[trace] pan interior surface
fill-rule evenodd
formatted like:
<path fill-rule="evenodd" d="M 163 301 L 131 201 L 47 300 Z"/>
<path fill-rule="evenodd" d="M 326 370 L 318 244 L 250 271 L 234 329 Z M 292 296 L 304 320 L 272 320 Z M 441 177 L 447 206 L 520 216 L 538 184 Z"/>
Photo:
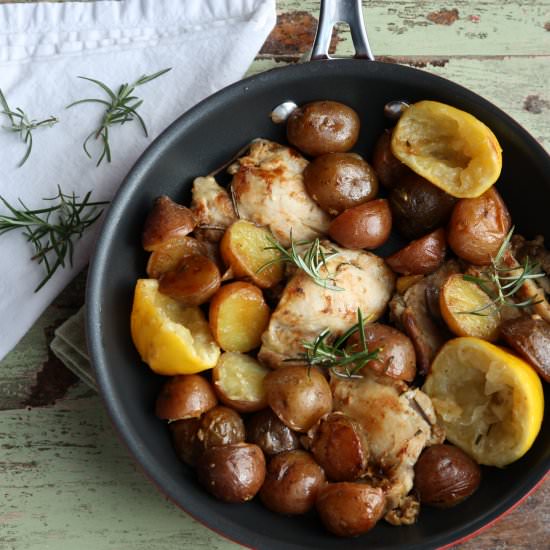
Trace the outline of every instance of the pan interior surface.
<path fill-rule="evenodd" d="M 253 548 L 343 548 L 430 548 L 449 543 L 477 530 L 512 506 L 541 479 L 550 466 L 549 424 L 548 411 L 535 445 L 523 458 L 505 469 L 484 468 L 482 484 L 475 495 L 450 511 L 424 508 L 416 525 L 396 528 L 382 521 L 372 531 L 356 539 L 338 539 L 325 531 L 315 514 L 292 519 L 274 514 L 255 502 L 235 506 L 215 500 L 198 485 L 192 470 L 179 461 L 174 453 L 166 426 L 154 417 L 154 403 L 163 380 L 142 364 L 130 338 L 129 321 L 135 280 L 145 276 L 146 256 L 141 247 L 140 238 L 144 219 L 157 195 L 166 194 L 178 202 L 188 203 L 193 179 L 222 165 L 253 138 L 262 137 L 285 143 L 284 127 L 273 124 L 268 115 L 275 106 L 289 99 L 299 104 L 318 99 L 338 100 L 356 109 L 362 121 L 360 138 L 354 150 L 370 160 L 374 143 L 388 122 L 383 115 L 384 103 L 396 99 L 441 101 L 470 112 L 491 127 L 503 148 L 503 170 L 498 187 L 511 212 L 516 231 L 529 238 L 541 234 L 550 239 L 549 199 L 550 195 L 550 157 L 517 123 L 486 101 L 455 84 L 421 71 L 395 65 L 354 60 L 312 62 L 264 73 L 238 83 L 209 98 L 176 121 L 137 162 L 111 205 L 90 271 L 87 300 L 89 346 L 100 387 L 108 409 L 120 435 L 153 481 L 174 501 L 205 524 L 232 539 Z M 544 398 L 550 399 L 547 384 Z"/>

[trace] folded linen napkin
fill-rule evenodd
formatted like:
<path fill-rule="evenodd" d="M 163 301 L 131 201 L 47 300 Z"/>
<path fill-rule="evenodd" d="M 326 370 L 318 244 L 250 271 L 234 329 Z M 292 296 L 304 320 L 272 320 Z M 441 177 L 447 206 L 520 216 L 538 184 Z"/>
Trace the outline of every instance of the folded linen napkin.
<path fill-rule="evenodd" d="M 74 192 L 81 197 L 93 190 L 92 201 L 110 200 L 127 172 L 150 142 L 177 117 L 200 100 L 241 77 L 251 63 L 275 22 L 275 0 L 124 0 L 118 1 L 21 4 L 0 5 L 0 86 L 11 108 L 21 107 L 32 119 L 41 120 L 54 114 L 61 121 L 52 127 L 34 130 L 32 154 L 22 167 L 17 166 L 27 150 L 18 135 L 0 128 L 0 157 L 2 168 L 0 195 L 13 205 L 20 199 L 31 209 L 44 207 L 41 198 L 56 196 L 58 184 L 66 193 Z M 43 266 L 29 260 L 33 250 L 18 230 L 0 236 L 0 359 L 12 348 L 51 301 L 87 262 L 100 226 L 100 221 L 88 229 L 76 247 L 73 267 L 58 270 L 52 279 L 37 293 L 32 293 L 44 276 Z M 169 67 L 171 71 L 137 89 L 137 95 L 145 101 L 138 111 L 146 122 L 150 137 L 145 137 L 136 121 L 111 129 L 112 162 L 95 166 L 101 148 L 98 142 L 90 141 L 91 160 L 83 153 L 82 144 L 87 135 L 97 127 L 105 108 L 98 104 L 86 104 L 64 109 L 70 103 L 79 99 L 103 97 L 101 90 L 90 82 L 76 78 L 80 75 L 97 79 L 114 88 Z M 0 115 L 0 126 L 10 123 L 4 115 Z M 0 203 L 0 215 L 8 210 Z"/>

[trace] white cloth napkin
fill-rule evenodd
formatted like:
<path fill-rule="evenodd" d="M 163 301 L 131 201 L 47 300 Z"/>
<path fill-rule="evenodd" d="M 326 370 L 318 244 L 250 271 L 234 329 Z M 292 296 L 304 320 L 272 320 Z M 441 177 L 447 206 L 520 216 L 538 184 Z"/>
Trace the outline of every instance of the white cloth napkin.
<path fill-rule="evenodd" d="M 43 197 L 55 196 L 58 184 L 66 193 L 74 191 L 82 197 L 90 189 L 94 200 L 109 200 L 130 168 L 142 152 L 167 125 L 198 101 L 242 77 L 275 23 L 275 0 L 125 0 L 117 1 L 22 4 L 0 5 L 0 85 L 11 108 L 21 107 L 34 119 L 41 120 L 51 115 L 59 116 L 60 122 L 51 128 L 37 129 L 33 134 L 33 151 L 23 167 L 16 167 L 26 150 L 17 134 L 0 129 L 0 195 L 13 205 L 20 197 L 29 208 L 41 208 Z M 0 236 L 0 359 L 17 343 L 49 303 L 87 262 L 100 225 L 98 221 L 77 244 L 73 267 L 62 269 L 37 293 L 32 292 L 44 276 L 43 267 L 30 260 L 32 249 L 18 230 Z M 111 133 L 112 163 L 103 162 L 99 167 L 83 153 L 82 142 L 99 122 L 103 111 L 101 105 L 87 104 L 65 109 L 70 102 L 85 98 L 102 97 L 101 90 L 89 82 L 76 78 L 81 75 L 101 80 L 114 89 L 124 82 L 131 83 L 144 74 L 150 74 L 171 66 L 173 71 L 135 90 L 144 103 L 139 110 L 150 132 L 147 139 L 136 122 L 114 127 Z M 90 145 L 96 160 L 99 151 L 98 142 Z M 8 123 L 4 115 L 0 115 L 0 126 Z M 8 211 L 0 204 L 0 214 Z"/>

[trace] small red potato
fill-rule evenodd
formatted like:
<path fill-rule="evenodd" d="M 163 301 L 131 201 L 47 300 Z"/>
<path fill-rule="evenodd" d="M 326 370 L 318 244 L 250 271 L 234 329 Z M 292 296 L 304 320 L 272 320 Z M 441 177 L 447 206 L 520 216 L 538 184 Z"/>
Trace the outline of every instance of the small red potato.
<path fill-rule="evenodd" d="M 390 129 L 386 129 L 380 136 L 375 145 L 372 162 L 372 165 L 381 183 L 386 187 L 391 188 L 408 174 L 412 171 L 394 156 L 391 147 L 391 141 L 392 133 Z"/>
<path fill-rule="evenodd" d="M 216 406 L 217 400 L 215 393 L 210 384 L 204 377 L 196 374 L 191 374 L 187 375 L 179 375 L 171 377 L 164 385 L 156 401 L 156 416 L 161 419 L 174 420 L 199 417 L 204 413 Z"/>
<path fill-rule="evenodd" d="M 243 420 L 237 412 L 227 407 L 221 406 L 216 406 L 208 411 L 201 417 L 196 436 L 198 444 L 202 450 L 216 446 L 226 445 L 243 442 L 245 438 L 245 430 Z"/>
<path fill-rule="evenodd" d="M 182 462 L 194 467 L 200 454 L 200 449 L 196 437 L 200 422 L 199 418 L 189 418 L 170 422 L 168 425 L 172 438 L 172 443 L 178 457 Z"/>
<path fill-rule="evenodd" d="M 147 275 L 150 278 L 159 279 L 162 274 L 171 271 L 175 270 L 182 259 L 187 256 L 196 255 L 208 256 L 208 250 L 204 243 L 192 237 L 188 236 L 172 240 L 159 247 L 150 254 L 146 269 Z"/>
<path fill-rule="evenodd" d="M 286 451 L 294 450 L 300 448 L 300 443 L 297 434 L 294 432 L 280 420 L 270 408 L 267 408 L 258 412 L 250 417 L 246 424 L 247 441 L 257 444 L 263 451 L 267 455 L 274 455 Z"/>
<path fill-rule="evenodd" d="M 210 447 L 205 450 L 197 466 L 197 472 L 199 481 L 209 492 L 222 501 L 238 503 L 250 500 L 258 493 L 265 479 L 266 469 L 264 454 L 258 446 L 246 443 L 238 443 L 229 445 Z"/>

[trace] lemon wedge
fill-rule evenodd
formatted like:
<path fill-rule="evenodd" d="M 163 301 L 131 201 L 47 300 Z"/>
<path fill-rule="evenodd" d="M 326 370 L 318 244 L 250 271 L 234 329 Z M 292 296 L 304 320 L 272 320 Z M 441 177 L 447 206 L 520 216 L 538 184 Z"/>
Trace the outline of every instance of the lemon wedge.
<path fill-rule="evenodd" d="M 446 429 L 448 440 L 462 449 L 480 464 L 502 467 L 518 459 L 528 451 L 539 433 L 543 418 L 544 400 L 542 385 L 537 374 L 527 363 L 501 348 L 475 337 L 462 337 L 451 340 L 444 345 L 432 363 L 431 371 L 422 389 L 431 397 L 438 418 Z"/>
<path fill-rule="evenodd" d="M 154 279 L 139 279 L 136 284 L 131 319 L 131 333 L 133 341 L 143 361 L 148 364 L 153 371 L 165 375 L 191 374 L 215 367 L 220 355 L 220 350 L 213 337 L 209 325 L 202 312 L 198 307 L 186 307 L 158 291 L 158 281 Z"/>
<path fill-rule="evenodd" d="M 454 197 L 463 198 L 474 198 L 480 196 L 496 182 L 502 169 L 502 159 L 501 148 L 496 137 L 487 126 L 470 114 L 445 104 L 434 101 L 421 101 L 410 106 L 402 115 L 392 134 L 391 148 L 394 155 L 415 172 Z"/>

